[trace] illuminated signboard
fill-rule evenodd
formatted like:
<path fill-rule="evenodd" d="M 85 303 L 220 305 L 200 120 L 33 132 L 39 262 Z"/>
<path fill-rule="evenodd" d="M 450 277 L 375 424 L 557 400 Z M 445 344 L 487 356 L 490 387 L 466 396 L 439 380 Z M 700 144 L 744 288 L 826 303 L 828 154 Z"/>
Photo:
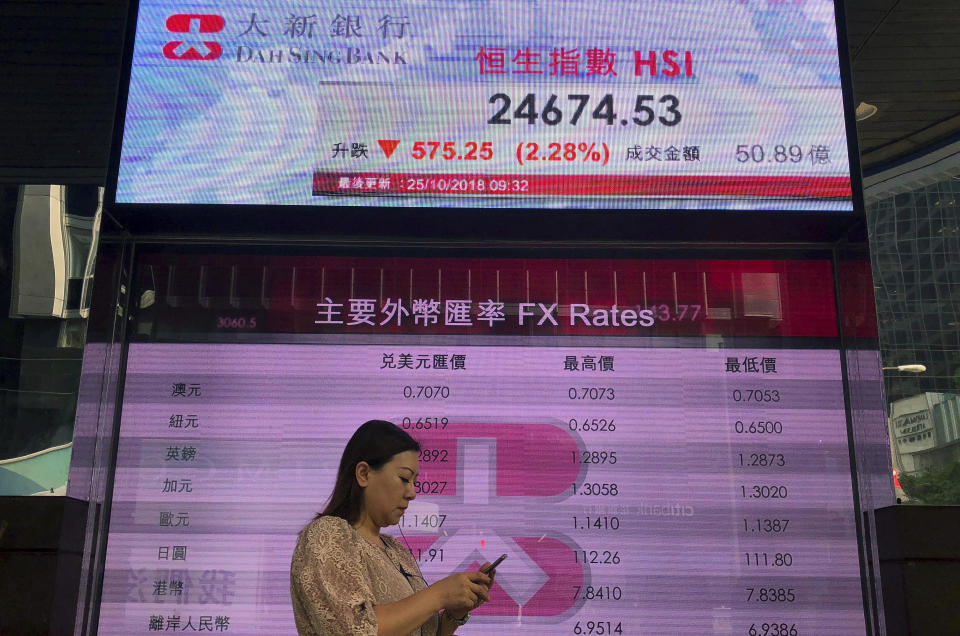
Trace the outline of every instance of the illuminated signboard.
<path fill-rule="evenodd" d="M 384 206 L 519 207 L 851 211 L 850 169 L 833 0 L 546 1 L 537 3 L 505 1 L 264 3 L 140 0 L 116 178 L 117 204 L 380 205 Z"/>
<path fill-rule="evenodd" d="M 369 418 L 388 418 L 414 435 L 422 445 L 417 496 L 393 533 L 413 552 L 428 583 L 507 553 L 491 597 L 461 632 L 480 634 L 865 634 L 841 361 L 828 262 L 456 260 L 269 257 L 203 259 L 190 256 L 141 260 L 139 293 L 153 292 L 136 316 L 127 362 L 98 634 L 129 634 L 204 626 L 240 634 L 294 634 L 288 571 L 297 533 L 325 503 L 344 444 L 356 427 Z"/>

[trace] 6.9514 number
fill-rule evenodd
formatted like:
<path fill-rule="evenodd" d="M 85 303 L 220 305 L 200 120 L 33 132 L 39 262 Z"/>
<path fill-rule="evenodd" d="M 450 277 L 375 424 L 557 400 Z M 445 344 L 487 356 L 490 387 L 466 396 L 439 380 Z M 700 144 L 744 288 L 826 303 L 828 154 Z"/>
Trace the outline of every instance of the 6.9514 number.
<path fill-rule="evenodd" d="M 613 634 L 623 634 L 623 629 L 621 621 L 614 623 L 610 621 L 577 621 L 573 628 L 572 633 L 578 635 L 597 635 L 601 636 Z"/>

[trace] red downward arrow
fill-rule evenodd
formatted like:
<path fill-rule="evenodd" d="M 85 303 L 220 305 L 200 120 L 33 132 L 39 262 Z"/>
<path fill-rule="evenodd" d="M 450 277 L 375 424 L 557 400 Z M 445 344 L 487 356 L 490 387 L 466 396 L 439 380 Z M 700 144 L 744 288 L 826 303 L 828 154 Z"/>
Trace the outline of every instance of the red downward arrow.
<path fill-rule="evenodd" d="M 389 159 L 393 153 L 400 142 L 400 140 L 379 139 L 378 143 L 386 156 Z"/>

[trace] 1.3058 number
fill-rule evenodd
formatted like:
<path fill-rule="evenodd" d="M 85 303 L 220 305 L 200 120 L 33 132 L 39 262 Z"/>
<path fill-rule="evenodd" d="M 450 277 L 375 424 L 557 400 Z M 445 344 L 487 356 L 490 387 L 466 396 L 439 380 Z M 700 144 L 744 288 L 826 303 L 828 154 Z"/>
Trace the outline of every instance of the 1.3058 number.
<path fill-rule="evenodd" d="M 586 482 L 578 487 L 576 483 L 572 483 L 572 491 L 573 495 L 588 496 L 618 496 L 619 490 L 617 483 L 608 483 Z"/>

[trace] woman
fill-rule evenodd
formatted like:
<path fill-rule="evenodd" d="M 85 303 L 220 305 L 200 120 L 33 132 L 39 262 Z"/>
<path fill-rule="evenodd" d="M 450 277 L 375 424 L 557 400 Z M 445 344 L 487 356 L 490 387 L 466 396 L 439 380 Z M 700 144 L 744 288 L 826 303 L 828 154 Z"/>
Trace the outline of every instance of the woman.
<path fill-rule="evenodd" d="M 414 484 L 419 472 L 419 444 L 403 430 L 387 421 L 371 420 L 362 425 L 351 438 L 343 452 L 334 489 L 326 508 L 300 533 L 291 563 L 291 594 L 297 629 L 301 636 L 381 635 L 398 636 L 447 636 L 468 619 L 470 611 L 488 599 L 494 573 L 471 572 L 457 573 L 427 586 L 412 555 L 394 537 L 380 534 L 381 528 L 397 524 L 409 504 L 416 496 Z"/>

